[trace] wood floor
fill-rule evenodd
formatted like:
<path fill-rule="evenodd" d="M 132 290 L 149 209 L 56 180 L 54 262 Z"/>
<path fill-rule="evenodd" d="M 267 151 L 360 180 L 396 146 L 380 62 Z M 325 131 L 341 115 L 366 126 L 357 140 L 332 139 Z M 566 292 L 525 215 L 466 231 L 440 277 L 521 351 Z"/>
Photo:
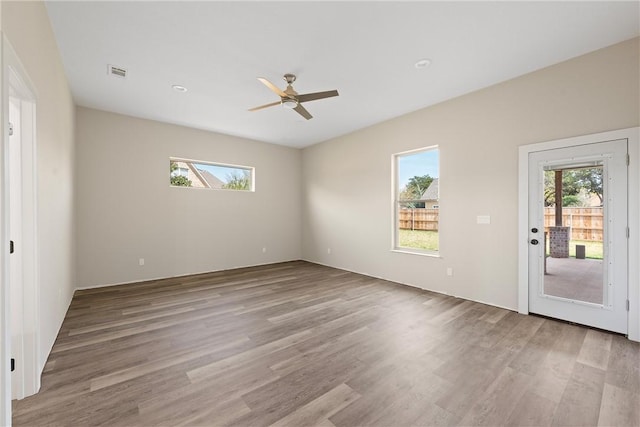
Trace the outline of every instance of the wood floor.
<path fill-rule="evenodd" d="M 356 274 L 304 262 L 280 264 L 77 292 L 47 363 L 39 394 L 13 403 L 13 425 L 120 426 L 149 425 L 322 426 L 519 425 L 640 426 L 640 345 L 616 335 L 436 294 Z"/>

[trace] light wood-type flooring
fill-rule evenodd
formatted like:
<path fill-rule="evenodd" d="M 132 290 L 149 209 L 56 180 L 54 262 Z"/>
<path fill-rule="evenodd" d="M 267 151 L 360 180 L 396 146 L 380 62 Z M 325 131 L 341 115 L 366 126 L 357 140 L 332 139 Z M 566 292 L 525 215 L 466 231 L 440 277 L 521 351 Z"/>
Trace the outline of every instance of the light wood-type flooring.
<path fill-rule="evenodd" d="M 636 426 L 640 424 L 640 345 L 618 335 L 510 311 L 305 262 L 292 262 L 76 292 L 46 366 L 39 394 L 13 403 L 13 425 L 120 426 L 150 425 L 327 426 L 515 425 Z"/>

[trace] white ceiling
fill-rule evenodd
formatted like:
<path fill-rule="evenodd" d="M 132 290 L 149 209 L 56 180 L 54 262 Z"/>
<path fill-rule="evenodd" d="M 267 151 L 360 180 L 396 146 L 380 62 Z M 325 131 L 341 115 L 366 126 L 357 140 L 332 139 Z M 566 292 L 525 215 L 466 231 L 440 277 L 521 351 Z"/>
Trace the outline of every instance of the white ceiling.
<path fill-rule="evenodd" d="M 639 2 L 574 2 L 361 2 L 177 2 L 145 1 L 139 2 L 47 1 L 47 7 L 75 101 L 79 105 L 301 148 L 509 79 L 639 35 Z M 308 122 L 294 112 L 276 106 L 253 113 L 246 109 L 279 100 L 255 78 L 264 76 L 284 89 L 283 73 L 297 73 L 296 91 L 303 93 L 337 89 L 341 96 L 303 104 L 314 117 Z M 107 63 L 128 69 L 126 80 L 107 75 Z M 413 64 L 422 57 L 432 59 L 431 67 L 417 70 Z M 175 83 L 189 88 L 187 93 L 178 93 L 171 88 Z"/>

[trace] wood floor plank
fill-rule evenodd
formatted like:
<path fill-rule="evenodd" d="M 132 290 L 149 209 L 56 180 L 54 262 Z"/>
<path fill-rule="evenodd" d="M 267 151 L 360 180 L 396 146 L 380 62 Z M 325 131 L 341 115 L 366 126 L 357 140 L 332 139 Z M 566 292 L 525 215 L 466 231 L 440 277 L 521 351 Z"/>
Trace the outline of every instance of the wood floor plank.
<path fill-rule="evenodd" d="M 599 414 L 598 426 L 640 426 L 640 394 L 635 393 L 631 393 L 616 386 L 604 383 L 602 401 Z"/>
<path fill-rule="evenodd" d="M 183 364 L 189 361 L 197 359 L 209 354 L 221 351 L 238 346 L 249 341 L 248 337 L 240 337 L 234 341 L 228 342 L 221 345 L 214 345 L 208 344 L 194 348 L 190 348 L 179 353 L 173 353 L 169 356 L 143 363 L 140 363 L 133 367 L 113 372 L 109 374 L 93 378 L 90 382 L 90 390 L 94 391 L 142 376 L 150 373 L 159 371 L 178 364 Z"/>
<path fill-rule="evenodd" d="M 539 396 L 556 403 L 560 402 L 571 377 L 578 355 L 583 345 L 587 330 L 584 328 L 568 325 L 563 325 L 562 331 L 545 359 L 541 364 L 528 390 Z"/>
<path fill-rule="evenodd" d="M 462 420 L 460 424 L 467 425 L 477 425 L 490 426 L 497 425 L 509 418 L 515 406 L 524 394 L 528 385 L 532 380 L 531 376 L 512 368 L 507 367 L 493 382 L 480 397 Z"/>
<path fill-rule="evenodd" d="M 299 408 L 271 425 L 273 427 L 293 427 L 319 425 L 326 421 L 334 414 L 358 399 L 360 395 L 343 383 L 326 393 Z"/>
<path fill-rule="evenodd" d="M 530 391 L 526 391 L 513 408 L 510 415 L 506 421 L 506 425 L 515 426 L 528 426 L 532 427 L 547 426 L 552 422 L 557 403 L 536 394 Z"/>
<path fill-rule="evenodd" d="M 593 425 L 626 426 L 639 424 L 640 346 L 618 335 L 510 311 L 307 262 L 297 261 L 79 291 L 75 294 L 43 372 L 41 392 L 12 404 L 14 426 L 176 426 L 180 425 L 221 426 L 317 425 L 322 427 L 497 425 Z"/>
<path fill-rule="evenodd" d="M 580 426 L 597 425 L 599 417 L 599 411 L 601 406 L 605 375 L 604 371 L 576 362 L 570 378 L 561 400 L 557 406 L 552 425 L 557 426 Z"/>
<path fill-rule="evenodd" d="M 589 330 L 585 337 L 583 345 L 577 359 L 577 361 L 585 365 L 591 366 L 598 369 L 605 370 L 607 369 L 612 340 L 612 335 L 601 331 Z"/>
<path fill-rule="evenodd" d="M 460 418 L 438 406 L 434 403 L 442 392 L 451 388 L 451 384 L 434 374 L 426 372 L 419 372 L 420 377 L 415 381 L 413 386 L 405 392 L 398 393 L 391 404 L 370 424 L 381 426 L 423 426 L 454 425 Z M 411 367 L 418 375 L 419 367 Z"/>
<path fill-rule="evenodd" d="M 186 372 L 192 382 L 202 381 L 209 377 L 214 376 L 237 365 L 245 363 L 261 355 L 267 354 L 289 347 L 293 346 L 311 334 L 310 330 L 305 330 L 278 340 L 250 349 L 246 351 L 195 369 Z"/>
<path fill-rule="evenodd" d="M 558 338 L 562 329 L 563 325 L 556 322 L 549 322 L 545 321 L 512 361 L 509 366 L 532 376 L 536 374 L 546 357 Z"/>
<path fill-rule="evenodd" d="M 636 394 L 640 394 L 640 343 L 631 343 L 623 337 L 612 335 L 611 350 L 609 356 L 609 363 L 606 372 L 606 382 Z"/>
<path fill-rule="evenodd" d="M 138 406 L 140 413 L 144 415 L 151 414 L 158 416 L 167 413 L 174 417 L 186 410 L 192 412 L 194 408 L 209 407 L 209 402 L 221 399 L 234 399 L 281 378 L 267 366 L 276 360 L 285 359 L 297 352 L 293 348 L 287 348 L 255 360 L 250 363 L 232 368 L 222 373 L 209 381 L 202 381 L 194 384 L 190 382 L 174 389 L 171 394 L 154 395 L 146 399 L 139 400 Z"/>

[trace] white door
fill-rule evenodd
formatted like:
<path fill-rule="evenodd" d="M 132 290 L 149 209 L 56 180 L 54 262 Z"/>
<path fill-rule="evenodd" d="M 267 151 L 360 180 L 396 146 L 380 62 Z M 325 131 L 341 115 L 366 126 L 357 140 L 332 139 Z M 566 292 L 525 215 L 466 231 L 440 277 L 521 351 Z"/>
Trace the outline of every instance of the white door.
<path fill-rule="evenodd" d="M 627 221 L 627 139 L 617 140 L 529 153 L 529 312 L 621 333 L 627 333 L 628 262 Z M 563 208 L 561 223 L 556 221 L 554 205 L 557 187 L 562 187 L 564 205 L 571 204 L 582 206 L 574 209 Z"/>

